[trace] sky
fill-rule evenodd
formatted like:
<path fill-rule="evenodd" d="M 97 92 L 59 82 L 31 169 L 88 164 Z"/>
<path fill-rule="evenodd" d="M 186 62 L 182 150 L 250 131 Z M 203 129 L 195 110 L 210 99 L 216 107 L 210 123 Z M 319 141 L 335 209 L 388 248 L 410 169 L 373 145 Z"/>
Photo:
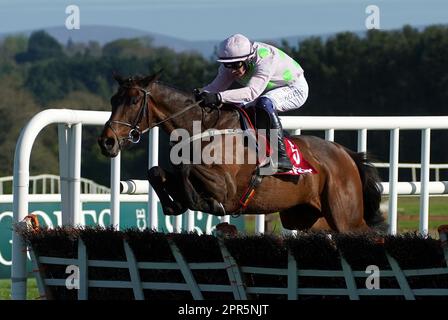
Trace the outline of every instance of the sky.
<path fill-rule="evenodd" d="M 91 25 L 122 26 L 166 35 L 188 40 L 212 40 L 225 38 L 234 33 L 242 33 L 251 38 L 275 38 L 302 35 L 315 35 L 345 31 L 366 31 L 365 21 L 368 16 L 365 9 L 369 5 L 375 5 L 379 7 L 380 28 L 385 30 L 399 28 L 406 24 L 418 26 L 440 23 L 448 24 L 448 0 L 270 0 L 193 0 L 189 1 L 175 0 L 14 0 L 0 0 L 0 33 L 6 33 L 38 29 L 44 27 L 65 26 L 65 21 L 68 16 L 65 12 L 67 5 L 77 5 L 80 10 L 80 26 Z"/>

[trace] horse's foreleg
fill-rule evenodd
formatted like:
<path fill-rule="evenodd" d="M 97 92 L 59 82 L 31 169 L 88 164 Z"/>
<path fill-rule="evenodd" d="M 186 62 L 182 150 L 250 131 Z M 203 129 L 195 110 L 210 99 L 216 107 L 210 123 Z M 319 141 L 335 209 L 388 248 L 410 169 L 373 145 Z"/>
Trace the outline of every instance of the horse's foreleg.
<path fill-rule="evenodd" d="M 187 207 L 179 194 L 177 187 L 180 185 L 181 181 L 177 176 L 170 173 L 164 170 L 160 167 L 156 166 L 151 168 L 148 172 L 148 180 L 151 185 L 154 189 L 158 196 L 161 202 L 162 208 L 165 215 L 179 215 L 186 211 Z"/>

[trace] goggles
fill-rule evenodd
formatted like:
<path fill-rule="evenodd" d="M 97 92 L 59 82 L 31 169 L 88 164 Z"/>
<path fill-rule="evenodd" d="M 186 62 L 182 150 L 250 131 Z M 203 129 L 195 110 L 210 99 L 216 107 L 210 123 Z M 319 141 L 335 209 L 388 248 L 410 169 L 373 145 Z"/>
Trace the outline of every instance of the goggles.
<path fill-rule="evenodd" d="M 235 70 L 241 68 L 244 64 L 244 62 L 242 61 L 237 61 L 235 62 L 223 63 L 224 67 L 229 69 L 233 69 Z"/>

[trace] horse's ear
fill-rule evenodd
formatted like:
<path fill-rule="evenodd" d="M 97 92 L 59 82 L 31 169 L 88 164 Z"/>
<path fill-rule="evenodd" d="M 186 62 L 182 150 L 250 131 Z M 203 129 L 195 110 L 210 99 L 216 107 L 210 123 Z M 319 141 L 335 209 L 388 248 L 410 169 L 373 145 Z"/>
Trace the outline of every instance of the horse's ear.
<path fill-rule="evenodd" d="M 157 81 L 160 77 L 163 71 L 163 69 L 160 69 L 159 71 L 152 75 L 148 76 L 144 78 L 140 81 L 140 86 L 143 87 L 147 87 L 153 82 Z"/>
<path fill-rule="evenodd" d="M 117 81 L 120 86 L 122 85 L 122 82 L 123 84 L 125 80 L 121 75 L 114 71 L 113 74 L 113 78 Z"/>

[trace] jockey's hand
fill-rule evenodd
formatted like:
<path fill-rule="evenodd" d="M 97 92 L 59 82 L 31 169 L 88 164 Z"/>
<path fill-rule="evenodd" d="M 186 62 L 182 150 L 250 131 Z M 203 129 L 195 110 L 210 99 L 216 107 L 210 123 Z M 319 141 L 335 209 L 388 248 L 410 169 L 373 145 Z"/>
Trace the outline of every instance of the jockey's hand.
<path fill-rule="evenodd" d="M 195 99 L 195 101 L 197 101 L 201 100 L 201 89 L 197 88 L 195 88 L 194 90 L 193 88 L 193 92 Z"/>
<path fill-rule="evenodd" d="M 199 98 L 204 101 L 202 101 L 202 105 L 206 107 L 214 108 L 218 108 L 221 104 L 222 102 L 221 97 L 219 93 L 201 92 Z"/>

